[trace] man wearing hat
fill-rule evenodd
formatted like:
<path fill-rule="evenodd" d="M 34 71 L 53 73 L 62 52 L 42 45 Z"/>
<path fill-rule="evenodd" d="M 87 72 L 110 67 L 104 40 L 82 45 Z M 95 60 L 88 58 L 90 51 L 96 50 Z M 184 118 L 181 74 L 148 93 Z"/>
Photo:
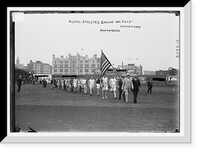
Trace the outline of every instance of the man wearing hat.
<path fill-rule="evenodd" d="M 122 85 L 122 89 L 125 94 L 125 103 L 129 102 L 128 101 L 128 93 L 130 92 L 132 85 L 132 83 L 130 79 L 130 75 L 128 72 L 125 76 L 125 78 Z"/>
<path fill-rule="evenodd" d="M 137 77 L 136 75 L 134 78 L 133 76 L 132 82 L 133 86 L 132 84 L 132 89 L 134 97 L 133 103 L 135 103 L 136 105 L 137 101 L 137 97 L 138 95 L 139 89 L 141 86 L 140 81 Z"/>
<path fill-rule="evenodd" d="M 20 75 L 17 81 L 18 87 L 17 92 L 20 92 L 22 81 L 22 76 Z"/>

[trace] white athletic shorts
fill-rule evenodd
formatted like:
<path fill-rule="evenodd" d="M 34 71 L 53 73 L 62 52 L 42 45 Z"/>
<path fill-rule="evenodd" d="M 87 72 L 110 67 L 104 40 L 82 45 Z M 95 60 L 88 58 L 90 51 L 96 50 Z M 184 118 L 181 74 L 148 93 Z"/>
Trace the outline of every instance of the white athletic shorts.
<path fill-rule="evenodd" d="M 116 91 L 116 86 L 112 86 L 110 89 L 110 91 Z"/>
<path fill-rule="evenodd" d="M 100 84 L 96 84 L 97 89 L 100 89 Z"/>
<path fill-rule="evenodd" d="M 108 90 L 108 85 L 104 85 L 103 87 L 102 85 L 102 91 Z"/>

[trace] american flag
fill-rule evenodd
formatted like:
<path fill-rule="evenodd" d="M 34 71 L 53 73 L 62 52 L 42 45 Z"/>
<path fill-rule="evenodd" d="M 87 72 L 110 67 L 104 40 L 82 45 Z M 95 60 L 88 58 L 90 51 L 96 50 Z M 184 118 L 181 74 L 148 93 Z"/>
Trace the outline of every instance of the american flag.
<path fill-rule="evenodd" d="M 100 68 L 101 74 L 102 76 L 111 65 L 112 67 L 112 65 L 103 52 L 101 54 L 101 63 Z"/>

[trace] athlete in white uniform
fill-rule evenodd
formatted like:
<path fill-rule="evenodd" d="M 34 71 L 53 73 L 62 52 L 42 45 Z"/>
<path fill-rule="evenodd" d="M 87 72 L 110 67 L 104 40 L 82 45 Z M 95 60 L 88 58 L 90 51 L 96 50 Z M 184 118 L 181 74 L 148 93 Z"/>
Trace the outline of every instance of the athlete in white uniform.
<path fill-rule="evenodd" d="M 92 76 L 88 82 L 88 83 L 90 90 L 90 94 L 92 97 L 93 90 L 95 85 L 95 81 Z"/>
<path fill-rule="evenodd" d="M 97 96 L 100 96 L 100 85 L 101 81 L 100 78 L 97 78 L 96 81 L 97 94 Z"/>
<path fill-rule="evenodd" d="M 87 94 L 87 81 L 84 77 L 81 82 L 84 89 L 84 94 Z"/>
<path fill-rule="evenodd" d="M 110 83 L 111 91 L 113 92 L 115 100 L 116 99 L 117 99 L 116 95 L 117 81 L 115 77 L 111 78 L 113 79 L 109 79 L 111 80 Z"/>
<path fill-rule="evenodd" d="M 111 89 L 113 89 L 112 85 L 113 77 L 111 77 L 109 81 L 110 94 L 114 91 Z"/>
<path fill-rule="evenodd" d="M 103 95 L 102 99 L 105 99 L 103 98 L 107 99 L 107 95 L 108 85 L 108 79 L 105 75 L 105 73 L 102 78 L 102 85 L 101 83 L 102 87 L 102 97 Z"/>
<path fill-rule="evenodd" d="M 73 81 L 74 92 L 77 92 L 77 79 L 75 77 Z"/>
<path fill-rule="evenodd" d="M 57 82 L 57 88 L 60 89 L 60 79 L 58 79 Z"/>
<path fill-rule="evenodd" d="M 80 94 L 81 92 L 81 78 L 79 78 L 77 84 L 78 82 L 78 89 L 77 89 Z"/>
<path fill-rule="evenodd" d="M 62 77 L 61 82 L 61 89 L 64 90 L 64 79 Z"/>

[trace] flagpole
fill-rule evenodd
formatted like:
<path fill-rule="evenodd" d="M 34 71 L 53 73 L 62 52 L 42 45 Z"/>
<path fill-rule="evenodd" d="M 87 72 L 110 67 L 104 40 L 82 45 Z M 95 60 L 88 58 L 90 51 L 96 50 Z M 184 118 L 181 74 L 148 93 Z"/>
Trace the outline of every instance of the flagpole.
<path fill-rule="evenodd" d="M 118 77 L 120 77 L 118 73 L 117 73 L 115 69 L 115 73 L 116 73 Z M 111 63 L 113 69 L 114 71 L 114 67 Z"/>
<path fill-rule="evenodd" d="M 102 77 L 102 73 L 101 68 L 102 64 L 101 62 L 100 65 L 100 72 L 101 70 L 100 79 Z M 102 59 L 102 55 L 103 51 L 101 49 L 101 57 Z M 100 61 L 102 62 L 102 60 Z"/>

